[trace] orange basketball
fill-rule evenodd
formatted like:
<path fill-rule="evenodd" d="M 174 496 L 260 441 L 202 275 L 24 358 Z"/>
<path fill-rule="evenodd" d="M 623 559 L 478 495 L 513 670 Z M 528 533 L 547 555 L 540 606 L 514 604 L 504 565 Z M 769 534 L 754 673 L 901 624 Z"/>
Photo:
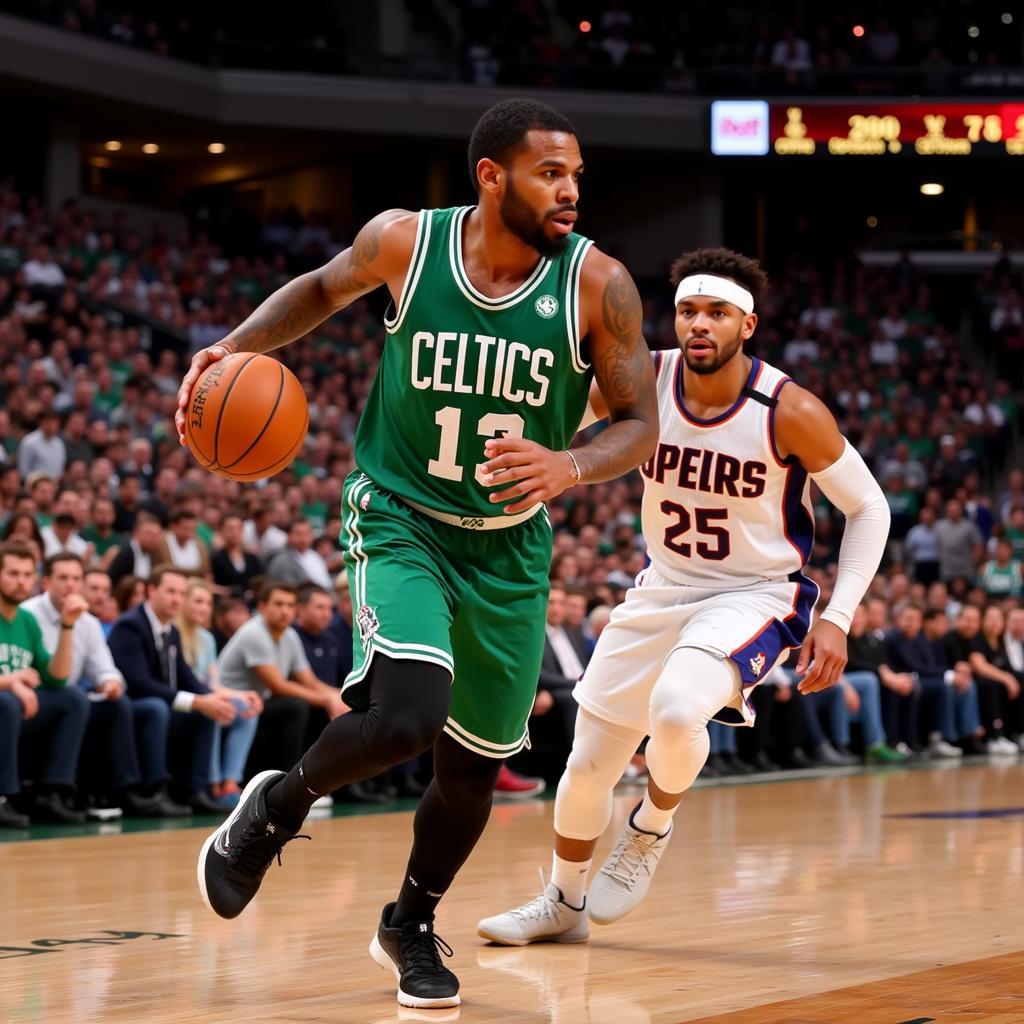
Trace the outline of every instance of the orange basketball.
<path fill-rule="evenodd" d="M 233 353 L 209 366 L 200 376 L 192 392 L 186 411 L 185 441 L 200 465 L 211 472 L 239 481 L 255 481 L 271 476 L 287 467 L 301 448 L 308 430 L 308 405 L 302 386 L 292 372 L 275 358 L 255 353 Z"/>

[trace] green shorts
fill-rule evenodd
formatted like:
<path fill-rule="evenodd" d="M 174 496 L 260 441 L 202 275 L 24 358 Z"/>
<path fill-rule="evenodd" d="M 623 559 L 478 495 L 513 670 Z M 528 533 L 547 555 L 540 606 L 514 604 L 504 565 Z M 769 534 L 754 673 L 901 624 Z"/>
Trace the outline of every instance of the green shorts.
<path fill-rule="evenodd" d="M 451 703 L 445 731 L 464 746 L 487 756 L 504 759 L 522 749 L 528 742 L 528 721 L 535 699 L 544 646 L 552 537 L 546 509 L 522 523 L 503 529 L 476 531 L 442 523 L 413 509 L 356 470 L 344 482 L 342 537 L 353 608 L 353 668 L 341 690 L 348 705 L 364 709 L 368 703 L 368 678 L 374 654 L 436 663 L 452 673 Z"/>

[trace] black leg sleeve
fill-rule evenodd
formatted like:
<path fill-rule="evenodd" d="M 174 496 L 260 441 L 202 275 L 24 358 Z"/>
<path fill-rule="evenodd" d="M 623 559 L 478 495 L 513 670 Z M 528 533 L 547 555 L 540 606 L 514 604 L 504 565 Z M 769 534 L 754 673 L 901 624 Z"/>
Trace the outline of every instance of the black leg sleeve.
<path fill-rule="evenodd" d="M 348 784 L 367 779 L 428 749 L 440 735 L 447 718 L 450 696 L 450 674 L 443 668 L 429 662 L 391 659 L 378 653 L 374 657 L 370 687 L 370 703 L 366 712 L 350 711 L 329 723 L 312 746 L 287 775 L 268 792 L 267 803 L 287 827 L 294 830 L 301 824 L 315 799 Z"/>
<path fill-rule="evenodd" d="M 396 927 L 410 920 L 420 921 L 432 920 L 435 908 L 476 845 L 486 825 L 491 810 L 493 789 L 502 762 L 468 750 L 446 734 L 441 734 L 434 747 L 435 777 L 421 801 L 414 820 L 414 842 L 406 873 L 391 923 Z"/>

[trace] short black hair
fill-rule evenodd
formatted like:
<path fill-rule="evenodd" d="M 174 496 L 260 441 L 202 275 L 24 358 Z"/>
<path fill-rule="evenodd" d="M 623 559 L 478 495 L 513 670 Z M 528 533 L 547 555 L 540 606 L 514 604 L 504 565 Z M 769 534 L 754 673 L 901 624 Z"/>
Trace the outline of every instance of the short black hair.
<path fill-rule="evenodd" d="M 300 605 L 306 605 L 314 596 L 318 595 L 331 596 L 328 590 L 317 584 L 311 582 L 301 585 L 297 590 L 297 600 Z"/>
<path fill-rule="evenodd" d="M 488 158 L 506 167 L 515 155 L 523 149 L 526 134 L 531 130 L 554 131 L 577 135 L 575 128 L 569 119 L 547 104 L 530 99 L 518 98 L 503 101 L 489 108 L 478 120 L 471 134 L 468 149 L 468 165 L 471 182 L 478 192 L 477 165 L 481 159 Z"/>
<path fill-rule="evenodd" d="M 280 591 L 295 597 L 296 595 L 296 587 L 289 583 L 275 579 L 264 579 L 261 583 L 257 593 L 257 603 L 262 604 L 268 603 L 274 592 Z"/>
<path fill-rule="evenodd" d="M 705 273 L 732 279 L 750 292 L 754 299 L 755 309 L 761 304 L 768 284 L 768 278 L 758 261 L 726 248 L 716 247 L 698 249 L 682 254 L 671 266 L 671 282 L 674 287 L 688 276 Z"/>
<path fill-rule="evenodd" d="M 74 562 L 84 571 L 84 560 L 78 555 L 68 551 L 60 551 L 46 558 L 43 565 L 42 574 L 44 578 L 52 577 L 54 568 L 57 564 L 65 562 Z"/>

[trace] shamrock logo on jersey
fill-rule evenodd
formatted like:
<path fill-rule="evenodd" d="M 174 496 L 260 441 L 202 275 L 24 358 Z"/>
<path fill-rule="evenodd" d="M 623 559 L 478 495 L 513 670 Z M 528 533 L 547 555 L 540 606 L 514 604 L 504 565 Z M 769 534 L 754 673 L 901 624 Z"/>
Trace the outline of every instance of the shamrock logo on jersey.
<path fill-rule="evenodd" d="M 536 300 L 535 307 L 537 314 L 548 320 L 557 314 L 559 308 L 559 304 L 556 298 L 550 294 L 546 294 L 541 296 Z"/>

